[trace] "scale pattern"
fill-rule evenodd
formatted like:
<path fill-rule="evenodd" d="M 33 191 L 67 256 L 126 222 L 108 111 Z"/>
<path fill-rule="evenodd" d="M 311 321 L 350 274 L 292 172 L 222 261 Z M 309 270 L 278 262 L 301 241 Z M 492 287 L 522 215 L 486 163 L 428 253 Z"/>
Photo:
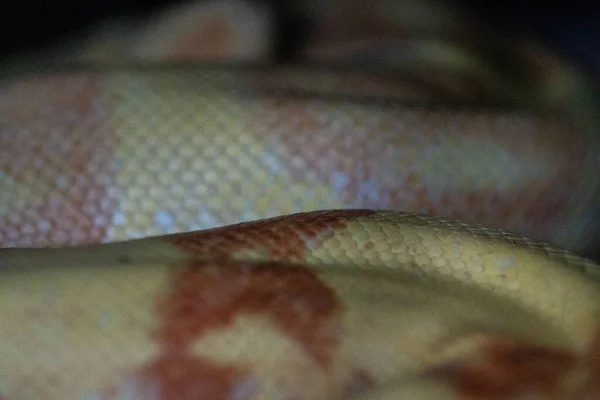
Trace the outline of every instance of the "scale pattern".
<path fill-rule="evenodd" d="M 6 249 L 0 254 L 1 278 L 0 370 L 0 393 L 8 400 L 35 399 L 284 399 L 410 398 L 417 399 L 593 399 L 600 395 L 598 354 L 600 350 L 600 266 L 563 250 L 508 233 L 420 215 L 362 210 L 335 210 L 297 214 L 208 230 L 110 244 L 58 249 Z"/>
<path fill-rule="evenodd" d="M 588 223 L 595 210 L 593 176 L 586 161 L 593 150 L 569 123 L 556 117 L 507 111 L 447 110 L 410 104 L 415 101 L 425 104 L 436 95 L 403 80 L 356 73 L 333 73 L 290 69 L 224 70 L 193 68 L 120 69 L 28 74 L 4 80 L 0 89 L 0 144 L 4 152 L 0 162 L 0 245 L 4 246 L 58 246 L 105 242 L 207 228 L 298 212 L 337 208 L 370 208 L 425 213 L 474 222 L 523 234 L 580 252 L 592 233 Z"/>

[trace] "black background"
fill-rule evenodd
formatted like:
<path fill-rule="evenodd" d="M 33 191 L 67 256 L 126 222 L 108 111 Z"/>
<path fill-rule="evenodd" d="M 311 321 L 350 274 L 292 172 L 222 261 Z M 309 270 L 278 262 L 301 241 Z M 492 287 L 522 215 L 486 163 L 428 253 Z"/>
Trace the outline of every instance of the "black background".
<path fill-rule="evenodd" d="M 594 1 L 548 2 L 514 1 L 491 2 L 493 1 L 458 1 L 486 20 L 499 32 L 525 32 L 538 37 L 573 58 L 596 74 L 600 73 L 600 6 Z M 183 1 L 165 0 L 26 0 L 17 2 L 4 3 L 4 8 L 0 14 L 0 53 L 5 57 L 10 57 L 12 53 L 36 48 L 57 42 L 75 34 L 95 22 L 116 15 L 132 16 L 141 15 L 160 10 L 164 6 Z M 302 37 L 302 32 L 305 22 L 295 14 L 286 10 L 286 1 L 268 1 L 280 17 L 278 22 L 280 27 L 284 26 L 286 35 L 280 37 L 279 49 L 291 49 Z"/>

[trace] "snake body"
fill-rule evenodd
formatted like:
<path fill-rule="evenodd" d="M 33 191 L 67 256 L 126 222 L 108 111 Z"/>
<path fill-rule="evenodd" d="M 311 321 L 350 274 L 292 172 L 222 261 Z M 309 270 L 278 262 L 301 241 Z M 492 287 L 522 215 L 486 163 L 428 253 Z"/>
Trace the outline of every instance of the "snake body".
<path fill-rule="evenodd" d="M 440 107 L 436 92 L 401 75 L 397 76 L 294 67 L 219 68 L 153 65 L 148 66 L 80 68 L 23 73 L 0 80 L 0 246 L 51 247 L 106 242 L 229 225 L 240 222 L 321 209 L 362 208 L 414 212 L 464 220 L 533 237 L 585 255 L 597 249 L 597 139 L 586 138 L 566 117 L 523 110 Z"/>
<path fill-rule="evenodd" d="M 451 220 L 387 211 L 335 210 L 295 214 L 206 230 L 112 243 L 55 249 L 4 249 L 0 254 L 1 323 L 0 328 L 0 393 L 7 399 L 342 399 L 355 398 L 400 399 L 596 399 L 600 394 L 600 278 L 600 266 L 564 250 L 512 234 Z"/>
<path fill-rule="evenodd" d="M 197 61 L 274 60 L 275 16 L 257 2 L 234 1 L 186 3 L 143 27 L 109 23 L 70 52 L 66 46 L 13 63 L 20 73 L 0 81 L 0 400 L 375 399 L 599 400 L 600 396 L 600 266 L 574 254 L 597 255 L 599 142 L 589 81 L 546 51 L 514 38 L 502 44 L 474 24 L 472 18 L 438 2 L 413 2 L 295 1 L 294 14 L 312 20 L 306 42 L 286 51 L 297 61 L 345 65 L 344 70 L 279 66 L 207 67 Z M 94 67 L 23 72 L 28 65 L 43 66 L 47 57 L 92 62 Z M 12 69 L 12 60 L 4 60 L 2 72 Z M 193 65 L 169 65 L 184 58 Z M 367 66 L 370 73 L 347 69 Z"/>

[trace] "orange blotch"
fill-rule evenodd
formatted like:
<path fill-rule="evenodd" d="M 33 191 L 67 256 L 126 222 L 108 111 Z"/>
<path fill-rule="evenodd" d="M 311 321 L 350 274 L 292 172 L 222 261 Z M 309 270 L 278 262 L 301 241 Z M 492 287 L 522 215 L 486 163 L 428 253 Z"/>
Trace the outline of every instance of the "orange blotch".
<path fill-rule="evenodd" d="M 136 395 L 147 396 L 149 392 L 160 400 L 205 398 L 218 400 L 231 398 L 235 396 L 250 396 L 260 382 L 253 385 L 251 372 L 235 365 L 220 365 L 192 353 L 192 345 L 209 330 L 227 327 L 235 317 L 241 314 L 260 314 L 269 319 L 281 330 L 281 334 L 287 335 L 302 346 L 320 365 L 327 366 L 338 342 L 342 327 L 336 324 L 341 305 L 334 292 L 320 281 L 315 272 L 307 268 L 293 267 L 275 263 L 263 263 L 255 265 L 234 261 L 224 261 L 215 262 L 192 261 L 174 270 L 170 292 L 158 301 L 159 326 L 153 335 L 159 347 L 159 355 L 134 373 L 132 380 Z M 365 377 L 359 374 L 361 388 L 365 385 Z"/>
<path fill-rule="evenodd" d="M 148 392 L 162 400 L 176 399 L 181 400 L 209 399 L 218 400 L 224 400 L 231 399 L 237 383 L 243 380 L 245 374 L 235 368 L 217 366 L 198 358 L 194 358 L 184 354 L 168 354 L 157 359 L 146 366 L 137 374 L 136 381 L 142 385 L 139 391 L 143 394 Z"/>
<path fill-rule="evenodd" d="M 164 238 L 179 247 L 199 257 L 204 256 L 230 258 L 235 252 L 249 250 L 268 254 L 271 259 L 279 261 L 303 261 L 308 240 L 319 238 L 324 238 L 330 230 L 343 228 L 346 222 L 351 219 L 373 214 L 373 211 L 363 210 L 333 210 L 295 214 L 234 225 L 210 230 L 171 235 Z"/>
<path fill-rule="evenodd" d="M 507 340 L 494 340 L 486 345 L 482 350 L 483 354 L 480 358 L 443 374 L 449 378 L 460 394 L 468 398 L 487 399 L 508 399 L 520 394 L 534 394 L 548 398 L 554 398 L 561 390 L 566 377 L 572 371 L 578 360 L 577 356 L 559 350 L 546 347 L 525 344 Z"/>
<path fill-rule="evenodd" d="M 265 263 L 255 266 L 249 266 L 243 263 L 231 261 L 212 263 L 194 261 L 174 275 L 171 292 L 167 298 L 160 303 L 159 312 L 162 317 L 162 324 L 156 335 L 159 342 L 168 354 L 186 352 L 191 344 L 208 330 L 226 327 L 240 314 L 260 314 L 270 319 L 286 334 L 301 345 L 320 364 L 327 365 L 338 341 L 341 327 L 336 324 L 336 317 L 341 309 L 341 305 L 333 290 L 321 282 L 315 272 L 307 268 L 285 266 L 277 263 Z"/>

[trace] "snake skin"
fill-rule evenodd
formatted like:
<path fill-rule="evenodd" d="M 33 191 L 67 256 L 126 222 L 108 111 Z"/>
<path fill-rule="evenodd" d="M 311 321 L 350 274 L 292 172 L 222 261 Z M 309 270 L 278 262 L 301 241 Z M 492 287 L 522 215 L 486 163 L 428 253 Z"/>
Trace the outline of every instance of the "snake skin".
<path fill-rule="evenodd" d="M 594 227 L 589 223 L 597 209 L 594 166 L 586 163 L 596 151 L 566 119 L 557 116 L 505 110 L 445 109 L 435 106 L 436 93 L 411 80 L 348 72 L 342 73 L 283 68 L 247 70 L 175 67 L 71 69 L 58 72 L 24 74 L 2 80 L 0 93 L 0 246 L 59 246 L 106 242 L 207 228 L 304 211 L 337 208 L 369 208 L 424 213 L 473 222 L 522 234 L 585 254 Z"/>
<path fill-rule="evenodd" d="M 245 69 L 169 66 L 171 61 L 264 61 L 275 59 L 276 17 L 258 1 L 230 0 L 184 3 L 145 21 L 109 20 L 91 32 L 44 54 L 1 62 L 2 72 L 36 65 L 37 72 L 1 77 L 0 89 L 0 247 L 44 247 L 43 249 L 0 249 L 0 400 L 350 399 L 411 400 L 596 400 L 600 399 L 600 266 L 569 251 L 511 233 L 429 216 L 368 209 L 418 212 L 475 222 L 543 240 L 583 254 L 598 254 L 598 171 L 600 150 L 589 82 L 551 53 L 519 38 L 500 43 L 468 16 L 438 1 L 293 1 L 295 17 L 311 19 L 306 42 L 291 50 L 296 61 L 343 64 L 345 71 L 277 67 Z M 39 71 L 52 60 L 93 62 L 94 68 Z M 365 67 L 371 74 L 348 71 Z M 290 214 L 332 208 L 341 210 Z"/>
<path fill-rule="evenodd" d="M 363 210 L 376 209 L 417 212 L 481 223 L 583 252 L 592 232 L 588 222 L 597 208 L 594 170 L 588 162 L 595 150 L 566 118 L 513 111 L 454 110 L 436 107 L 436 93 L 413 81 L 374 75 L 295 69 L 127 68 L 52 70 L 4 78 L 0 87 L 0 246 L 44 248 L 0 250 L 0 399 L 5 400 L 38 399 L 406 399 L 595 399 L 600 396 L 599 281 L 599 266 L 564 250 L 510 234 L 424 216 Z M 191 233 L 180 233 L 283 215 L 287 217 Z M 347 210 L 291 215 L 296 212 L 335 208 Z M 164 233 L 171 236 L 120 242 Z"/>
<path fill-rule="evenodd" d="M 500 228 L 598 257 L 598 178 L 600 145 L 588 80 L 547 50 L 514 36 L 504 44 L 452 5 L 434 1 L 294 1 L 294 18 L 311 20 L 305 41 L 287 52 L 297 61 L 344 65 L 345 71 L 277 67 L 245 69 L 167 66 L 174 61 L 261 62 L 275 59 L 276 16 L 258 1 L 229 0 L 183 3 L 143 21 L 110 19 L 85 35 L 30 58 L 2 61 L 2 72 L 36 65 L 37 72 L 1 77 L 0 88 L 0 247 L 31 246 L 43 249 L 0 249 L 0 400 L 350 399 L 411 400 L 596 400 L 600 398 L 600 266 L 560 248 L 510 233 L 429 216 L 368 209 L 421 212 Z M 52 60 L 92 62 L 95 68 L 38 70 Z M 296 214 L 290 213 L 333 208 L 344 210 Z M 348 71 L 367 68 L 371 74 Z"/>
<path fill-rule="evenodd" d="M 0 252 L 0 310 L 3 322 L 0 326 L 0 392 L 4 399 L 352 399 L 597 399 L 600 394 L 600 266 L 561 249 L 504 232 L 420 215 L 362 210 L 337 210 L 293 215 L 214 229 L 108 244 L 58 249 L 6 249 Z"/>

